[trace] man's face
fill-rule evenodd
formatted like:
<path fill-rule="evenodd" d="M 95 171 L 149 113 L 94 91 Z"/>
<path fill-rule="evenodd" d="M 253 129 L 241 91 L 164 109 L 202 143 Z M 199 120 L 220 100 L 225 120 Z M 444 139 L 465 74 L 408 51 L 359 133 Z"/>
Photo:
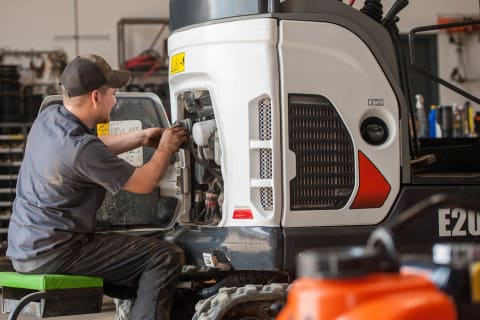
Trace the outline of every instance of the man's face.
<path fill-rule="evenodd" d="M 118 89 L 108 88 L 106 91 L 102 90 L 103 91 L 99 91 L 98 98 L 99 109 L 100 115 L 99 114 L 100 119 L 99 123 L 105 123 L 110 121 L 110 114 L 112 110 L 116 104 L 116 99 L 115 94 L 117 90 Z"/>

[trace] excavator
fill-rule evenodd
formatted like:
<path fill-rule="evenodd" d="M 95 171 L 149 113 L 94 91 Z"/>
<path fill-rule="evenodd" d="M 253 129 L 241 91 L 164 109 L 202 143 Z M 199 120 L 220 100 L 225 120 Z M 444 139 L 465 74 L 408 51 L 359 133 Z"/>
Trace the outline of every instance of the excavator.
<path fill-rule="evenodd" d="M 479 103 L 478 98 L 431 74 L 415 62 L 415 38 L 421 32 L 453 27 L 448 25 L 417 28 L 410 32 L 410 57 L 404 54 L 397 25 L 401 10 L 409 4 L 406 0 L 396 1 L 383 17 L 382 1 L 366 1 L 360 11 L 339 0 L 309 1 L 304 0 L 261 1 L 170 0 L 169 83 L 172 119 L 192 132 L 191 144 L 183 149 L 176 167 L 181 177 L 176 183 L 181 195 L 173 239 L 184 248 L 191 264 L 227 272 L 211 286 L 203 289 L 204 299 L 196 305 L 196 319 L 270 319 L 282 303 L 286 290 L 281 281 L 291 281 L 295 274 L 295 261 L 300 252 L 311 248 L 344 247 L 364 244 L 377 227 L 394 223 L 411 207 L 440 193 L 455 203 L 465 203 L 464 199 L 477 199 L 479 190 L 478 138 L 458 139 L 419 139 L 414 129 L 414 109 L 410 100 L 414 88 L 410 87 L 408 68 L 411 64 L 421 74 Z M 436 243 L 477 243 L 480 230 L 480 214 L 473 208 L 438 203 L 422 210 L 421 218 L 396 229 L 395 244 L 398 252 L 428 256 Z"/>

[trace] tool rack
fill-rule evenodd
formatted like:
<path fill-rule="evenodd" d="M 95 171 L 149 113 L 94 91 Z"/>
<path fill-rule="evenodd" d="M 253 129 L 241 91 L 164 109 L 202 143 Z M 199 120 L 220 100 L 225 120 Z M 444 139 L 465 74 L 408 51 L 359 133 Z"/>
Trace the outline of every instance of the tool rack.
<path fill-rule="evenodd" d="M 27 134 L 31 124 L 20 122 L 2 122 L 0 125 L 0 255 L 5 255 L 7 243 L 7 237 L 8 225 L 12 211 L 12 206 L 15 195 L 15 191 L 18 173 L 23 156 L 26 142 Z"/>

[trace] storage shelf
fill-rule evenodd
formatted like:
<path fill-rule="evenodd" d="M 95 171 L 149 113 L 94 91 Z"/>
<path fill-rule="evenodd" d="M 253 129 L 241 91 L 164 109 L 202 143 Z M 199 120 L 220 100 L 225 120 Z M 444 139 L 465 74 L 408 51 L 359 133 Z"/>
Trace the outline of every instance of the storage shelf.
<path fill-rule="evenodd" d="M 11 194 L 16 192 L 16 188 L 0 188 L 0 194 Z"/>
<path fill-rule="evenodd" d="M 19 122 L 0 122 L 0 128 L 21 128 L 19 129 L 27 128 L 31 126 L 31 123 Z"/>
<path fill-rule="evenodd" d="M 0 244 L 7 243 L 8 224 L 11 218 L 13 201 L 16 193 L 16 187 L 18 176 L 18 172 L 23 159 L 25 145 L 28 138 L 28 132 L 32 123 L 16 122 L 0 122 L 0 193 L 1 197 L 0 206 Z"/>
<path fill-rule="evenodd" d="M 9 221 L 11 217 L 11 214 L 0 214 L 0 221 Z"/>
<path fill-rule="evenodd" d="M 23 148 L 18 147 L 12 148 L 8 148 L 0 147 L 0 154 L 7 154 L 16 153 L 23 154 L 24 150 Z"/>
<path fill-rule="evenodd" d="M 22 134 L 0 134 L 0 141 L 23 141 L 25 138 L 26 137 Z"/>
<path fill-rule="evenodd" d="M 0 181 L 11 180 L 16 180 L 18 176 L 19 175 L 13 174 L 10 174 L 6 175 L 0 175 Z"/>
<path fill-rule="evenodd" d="M 13 201 L 0 201 L 0 207 L 11 207 L 13 203 Z"/>
<path fill-rule="evenodd" d="M 13 160 L 15 161 L 8 160 L 4 161 L 0 160 L 0 167 L 19 167 L 21 165 L 22 161 L 18 160 Z"/>

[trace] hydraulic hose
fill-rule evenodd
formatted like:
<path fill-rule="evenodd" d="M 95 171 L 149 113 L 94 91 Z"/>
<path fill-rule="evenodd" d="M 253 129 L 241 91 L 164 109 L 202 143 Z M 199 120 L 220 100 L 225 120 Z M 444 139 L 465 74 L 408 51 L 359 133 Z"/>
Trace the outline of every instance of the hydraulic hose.
<path fill-rule="evenodd" d="M 189 145 L 190 151 L 198 163 L 202 166 L 217 179 L 221 180 L 222 178 L 221 174 L 214 169 L 210 167 L 208 163 L 200 158 L 196 153 L 195 151 L 193 139 L 192 138 Z"/>
<path fill-rule="evenodd" d="M 383 6 L 381 2 L 381 0 L 366 0 L 362 9 L 360 9 L 361 12 L 367 15 L 374 20 L 379 23 L 382 23 L 383 10 Z"/>

